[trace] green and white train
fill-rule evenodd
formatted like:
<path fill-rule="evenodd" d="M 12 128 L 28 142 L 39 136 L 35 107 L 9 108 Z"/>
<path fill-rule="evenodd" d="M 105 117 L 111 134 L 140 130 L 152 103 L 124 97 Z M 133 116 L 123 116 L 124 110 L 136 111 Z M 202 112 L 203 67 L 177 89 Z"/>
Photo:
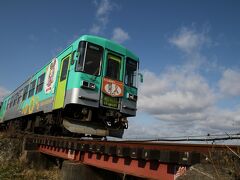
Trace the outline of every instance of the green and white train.
<path fill-rule="evenodd" d="M 75 41 L 35 74 L 26 81 L 8 96 L 4 98 L 0 108 L 0 125 L 7 127 L 12 126 L 20 128 L 23 130 L 36 131 L 40 133 L 61 134 L 65 132 L 84 135 L 88 134 L 94 136 L 107 136 L 122 137 L 124 129 L 128 128 L 128 124 L 127 117 L 136 116 L 138 74 L 139 58 L 126 48 L 112 41 L 97 36 L 83 35 Z"/>

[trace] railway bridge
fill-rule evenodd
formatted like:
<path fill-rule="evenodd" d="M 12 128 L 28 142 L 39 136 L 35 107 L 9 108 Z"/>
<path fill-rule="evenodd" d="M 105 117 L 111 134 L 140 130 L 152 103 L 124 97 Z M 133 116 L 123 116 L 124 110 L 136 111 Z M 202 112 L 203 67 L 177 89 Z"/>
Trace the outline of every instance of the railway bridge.
<path fill-rule="evenodd" d="M 65 161 L 62 168 L 66 168 L 62 176 L 63 179 L 83 179 L 124 179 L 128 176 L 130 176 L 134 179 L 153 179 L 174 180 L 179 176 L 184 174 L 189 167 L 200 162 L 209 156 L 210 153 L 215 153 L 223 151 L 230 151 L 233 153 L 239 152 L 240 146 L 234 145 L 228 146 L 224 145 L 190 144 L 153 141 L 146 141 L 140 140 L 136 141 L 130 140 L 121 140 L 117 141 L 85 139 L 66 137 L 60 137 L 41 135 L 25 135 L 25 150 L 38 152 L 59 158 Z"/>

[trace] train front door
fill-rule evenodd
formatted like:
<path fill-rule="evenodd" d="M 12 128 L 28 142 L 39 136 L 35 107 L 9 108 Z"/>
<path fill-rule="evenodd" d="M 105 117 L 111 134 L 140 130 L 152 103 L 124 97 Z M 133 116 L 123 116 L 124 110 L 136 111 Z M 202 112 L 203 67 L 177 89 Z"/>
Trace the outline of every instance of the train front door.
<path fill-rule="evenodd" d="M 56 92 L 54 104 L 54 109 L 58 109 L 63 107 L 64 105 L 64 101 L 66 88 L 67 80 L 69 65 L 71 57 L 71 54 L 69 54 L 69 55 L 63 58 L 61 62 L 60 70 L 60 74 L 59 74 L 57 87 Z"/>

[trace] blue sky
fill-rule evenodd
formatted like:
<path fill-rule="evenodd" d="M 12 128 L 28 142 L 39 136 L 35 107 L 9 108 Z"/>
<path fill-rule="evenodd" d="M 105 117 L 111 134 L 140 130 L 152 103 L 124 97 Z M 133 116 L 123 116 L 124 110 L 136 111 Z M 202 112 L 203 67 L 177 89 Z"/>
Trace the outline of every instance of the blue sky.
<path fill-rule="evenodd" d="M 121 1 L 99 0 L 87 1 L 71 0 L 67 1 L 27 0 L 18 1 L 10 0 L 1 0 L 0 6 L 0 98 L 13 90 L 32 74 L 49 61 L 77 37 L 83 34 L 93 34 L 112 39 L 124 45 L 140 57 L 141 61 L 140 68 L 144 75 L 145 80 L 140 88 L 137 118 L 130 118 L 130 128 L 126 133 L 126 137 L 154 137 L 184 135 L 201 135 L 209 133 L 240 132 L 240 86 L 239 82 L 240 74 L 240 2 L 228 0 L 209 1 L 205 0 L 199 1 L 184 0 L 180 1 L 159 1 L 155 0 L 149 1 L 125 0 Z"/>

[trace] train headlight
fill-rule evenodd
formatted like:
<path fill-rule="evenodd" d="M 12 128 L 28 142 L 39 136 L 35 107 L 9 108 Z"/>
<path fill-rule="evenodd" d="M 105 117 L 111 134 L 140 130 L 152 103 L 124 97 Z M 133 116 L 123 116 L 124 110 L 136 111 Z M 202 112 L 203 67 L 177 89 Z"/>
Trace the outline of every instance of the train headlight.
<path fill-rule="evenodd" d="M 87 81 L 83 80 L 81 86 L 83 88 L 88 88 L 89 84 Z"/>
<path fill-rule="evenodd" d="M 127 93 L 127 97 L 128 99 L 133 101 L 137 101 L 137 95 L 134 95 L 130 93 Z"/>
<path fill-rule="evenodd" d="M 96 85 L 95 84 L 90 82 L 90 83 L 87 81 L 83 80 L 81 86 L 83 88 L 91 89 L 95 89 L 96 87 Z"/>
<path fill-rule="evenodd" d="M 95 87 L 96 87 L 94 83 L 89 83 L 89 88 L 91 89 L 95 89 Z"/>

